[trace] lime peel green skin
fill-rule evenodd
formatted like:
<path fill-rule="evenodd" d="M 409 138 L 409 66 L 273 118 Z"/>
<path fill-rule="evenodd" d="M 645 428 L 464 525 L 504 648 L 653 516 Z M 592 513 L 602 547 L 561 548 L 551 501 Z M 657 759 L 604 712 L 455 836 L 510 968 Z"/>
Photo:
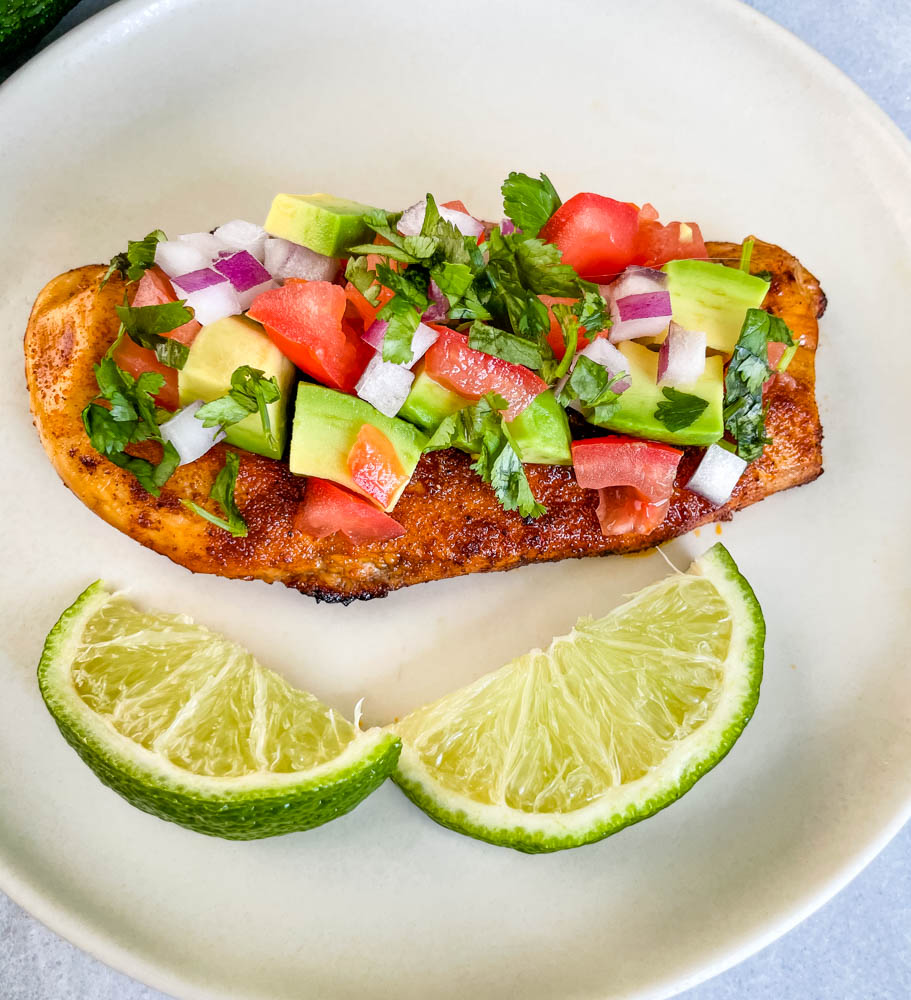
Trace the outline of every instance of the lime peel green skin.
<path fill-rule="evenodd" d="M 731 597 L 741 602 L 747 633 L 744 637 L 744 654 L 747 689 L 733 716 L 718 740 L 704 756 L 689 763 L 676 779 L 643 801 L 638 801 L 597 821 L 582 831 L 559 834 L 531 830 L 518 825 L 493 826 L 480 823 L 463 810 L 450 808 L 442 802 L 428 782 L 421 780 L 425 773 L 406 748 L 393 779 L 409 799 L 442 826 L 498 846 L 509 847 L 525 853 L 547 853 L 597 842 L 662 810 L 685 794 L 701 777 L 717 765 L 729 752 L 752 717 L 758 702 L 762 677 L 766 628 L 760 605 L 751 587 L 724 546 L 718 543 L 698 561 L 705 568 L 711 561 L 736 592 Z"/>
<path fill-rule="evenodd" d="M 363 734 L 374 744 L 336 769 L 321 767 L 314 776 L 291 774 L 257 788 L 245 787 L 238 789 L 236 780 L 189 775 L 186 783 L 170 779 L 143 762 L 120 751 L 113 740 L 104 742 L 89 722 L 94 715 L 73 690 L 63 692 L 51 674 L 62 656 L 65 660 L 67 646 L 77 641 L 86 620 L 109 596 L 100 581 L 89 586 L 63 614 L 46 639 L 38 669 L 39 684 L 45 703 L 67 742 L 103 783 L 141 810 L 199 833 L 235 840 L 256 839 L 310 829 L 351 811 L 394 771 L 402 744 L 392 733 Z"/>

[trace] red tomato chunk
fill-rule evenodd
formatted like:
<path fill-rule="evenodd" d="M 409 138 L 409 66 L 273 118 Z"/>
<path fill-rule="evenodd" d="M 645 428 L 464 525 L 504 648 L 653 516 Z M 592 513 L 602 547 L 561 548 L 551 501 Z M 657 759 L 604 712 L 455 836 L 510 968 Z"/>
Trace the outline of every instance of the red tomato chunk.
<path fill-rule="evenodd" d="M 316 539 L 322 538 L 340 531 L 355 543 L 390 540 L 402 536 L 406 531 L 399 523 L 369 502 L 330 482 L 315 477 L 307 480 L 305 499 L 294 516 L 293 528 Z"/>
<path fill-rule="evenodd" d="M 389 506 L 398 490 L 408 479 L 394 446 L 387 436 L 371 424 L 364 424 L 359 430 L 357 438 L 348 455 L 347 464 L 353 480 L 358 488 L 384 508 Z"/>
<path fill-rule="evenodd" d="M 670 497 L 682 451 L 664 444 L 617 435 L 613 436 L 572 442 L 572 454 L 576 479 L 580 486 L 593 489 L 621 486 L 633 487 L 650 503 L 657 503 Z"/>
<path fill-rule="evenodd" d="M 528 406 L 547 386 L 545 382 L 524 366 L 514 364 L 470 348 L 467 336 L 456 331 L 434 326 L 441 334 L 425 355 L 425 370 L 429 376 L 451 390 L 468 399 L 478 400 L 489 393 L 496 393 L 507 401 L 509 406 L 505 413 L 506 421 L 512 420 Z"/>
<path fill-rule="evenodd" d="M 264 325 L 267 333 L 279 349 L 300 369 L 325 385 L 351 393 L 374 351 L 361 338 L 354 324 L 345 314 L 349 299 L 340 286 L 324 281 L 306 281 L 289 279 L 284 286 L 263 292 L 252 304 L 248 315 Z"/>

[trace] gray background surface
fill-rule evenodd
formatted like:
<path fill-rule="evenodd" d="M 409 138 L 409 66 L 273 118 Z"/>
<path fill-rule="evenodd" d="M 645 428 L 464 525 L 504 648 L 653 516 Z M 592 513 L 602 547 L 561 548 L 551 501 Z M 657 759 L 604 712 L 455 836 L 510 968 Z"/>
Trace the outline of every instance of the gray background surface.
<path fill-rule="evenodd" d="M 906 826 L 880 856 L 852 883 L 821 910 L 776 943 L 731 970 L 683 994 L 681 1000 L 908 1000 L 911 996 L 911 826 Z M 846 72 L 911 136 L 911 0 L 751 0 L 751 5 L 795 33 Z M 164 1000 L 163 995 L 114 972 L 51 933 L 0 893 L 0 1000 Z M 39 49 L 100 9 L 109 6 L 113 0 L 82 0 L 42 43 Z"/>

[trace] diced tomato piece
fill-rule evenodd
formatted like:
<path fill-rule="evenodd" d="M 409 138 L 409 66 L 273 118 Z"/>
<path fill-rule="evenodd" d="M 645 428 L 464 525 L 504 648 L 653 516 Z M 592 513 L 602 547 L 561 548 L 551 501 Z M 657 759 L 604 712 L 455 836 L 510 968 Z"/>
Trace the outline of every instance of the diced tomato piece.
<path fill-rule="evenodd" d="M 365 423 L 359 430 L 356 440 L 347 457 L 349 471 L 356 486 L 384 508 L 388 506 L 399 489 L 409 478 L 403 467 L 395 448 L 389 438 L 373 425 Z"/>
<path fill-rule="evenodd" d="M 632 487 L 651 503 L 658 503 L 669 498 L 673 490 L 677 468 L 683 452 L 667 445 L 619 435 L 572 442 L 572 455 L 576 479 L 580 486 L 593 489 L 622 486 Z"/>
<path fill-rule="evenodd" d="M 623 270 L 634 261 L 639 223 L 639 206 L 591 193 L 579 193 L 559 207 L 540 231 L 540 238 L 555 245 L 561 250 L 563 262 L 572 266 L 585 279 L 606 278 Z"/>
<path fill-rule="evenodd" d="M 331 482 L 317 478 L 308 478 L 305 497 L 293 520 L 293 528 L 317 539 L 342 531 L 353 543 L 388 540 L 400 537 L 405 533 L 405 529 L 389 515 L 379 510 L 370 502 Z"/>
<path fill-rule="evenodd" d="M 362 320 L 366 331 L 376 320 L 378 311 L 392 298 L 394 294 L 391 290 L 381 286 L 377 300 L 376 305 L 372 305 L 368 299 L 352 284 L 348 282 L 345 287 L 345 295 Z"/>
<path fill-rule="evenodd" d="M 707 255 L 704 241 L 699 226 L 695 223 L 671 222 L 664 226 L 656 220 L 640 218 L 639 229 L 636 240 L 634 263 L 650 267 L 658 267 L 671 260 L 697 258 L 702 259 Z"/>
<path fill-rule="evenodd" d="M 545 382 L 527 368 L 470 348 L 467 335 L 437 325 L 440 336 L 425 354 L 425 371 L 433 379 L 466 398 L 477 401 L 489 393 L 496 393 L 510 404 L 504 415 L 507 421 L 512 420 L 528 406 L 547 386 Z"/>
<path fill-rule="evenodd" d="M 161 364 L 153 350 L 139 346 L 125 333 L 113 355 L 114 361 L 120 368 L 136 378 L 149 371 L 161 374 L 165 380 L 155 402 L 161 407 L 173 411 L 179 407 L 178 380 L 177 370 Z M 135 307 L 163 304 L 176 301 L 177 297 L 167 276 L 156 266 L 145 271 L 136 288 L 131 304 Z M 195 319 L 163 335 L 190 346 L 201 327 Z"/>
<path fill-rule="evenodd" d="M 461 212 L 467 215 L 471 214 L 465 205 L 461 200 L 453 200 L 441 204 L 441 207 Z"/>
<path fill-rule="evenodd" d="M 634 488 L 627 486 L 600 488 L 597 514 L 602 532 L 605 537 L 633 532 L 643 534 L 651 532 L 663 522 L 669 506 L 669 500 L 665 499 L 657 503 L 651 503 Z"/>
<path fill-rule="evenodd" d="M 351 392 L 373 353 L 372 349 L 362 340 L 353 324 L 344 319 L 348 300 L 344 288 L 326 281 L 288 281 L 281 287 L 265 291 L 255 299 L 248 313 L 250 317 L 262 323 L 273 342 L 299 368 L 322 383 L 345 392 Z"/>
<path fill-rule="evenodd" d="M 775 341 L 769 341 L 767 347 L 768 365 L 774 372 L 781 360 L 787 347 L 786 343 Z"/>
<path fill-rule="evenodd" d="M 556 297 L 542 294 L 538 297 L 547 306 L 550 322 L 550 330 L 546 336 L 556 359 L 562 359 L 565 352 L 565 346 L 560 325 L 553 313 L 552 306 L 556 304 L 573 305 L 578 299 L 562 297 Z M 577 349 L 581 349 L 589 344 L 589 339 L 585 334 L 585 328 L 580 326 Z"/>

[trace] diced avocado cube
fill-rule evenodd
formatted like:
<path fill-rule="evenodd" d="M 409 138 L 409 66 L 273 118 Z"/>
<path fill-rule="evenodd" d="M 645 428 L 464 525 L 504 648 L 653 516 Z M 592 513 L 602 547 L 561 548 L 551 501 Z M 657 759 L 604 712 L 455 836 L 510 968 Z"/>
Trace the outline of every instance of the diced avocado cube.
<path fill-rule="evenodd" d="M 513 420 L 506 425 L 513 444 L 523 462 L 537 464 L 572 465 L 570 430 L 566 413 L 550 389 L 540 394 Z"/>
<path fill-rule="evenodd" d="M 471 404 L 470 400 L 450 390 L 439 383 L 426 373 L 423 360 L 415 367 L 415 379 L 409 394 L 399 412 L 398 416 L 415 424 L 429 433 L 433 433 L 442 421 L 446 417 Z"/>
<path fill-rule="evenodd" d="M 182 406 L 199 399 L 208 402 L 226 395 L 231 387 L 231 377 L 238 367 L 247 366 L 262 370 L 267 377 L 275 377 L 281 392 L 281 398 L 268 405 L 268 409 L 274 443 L 270 443 L 257 412 L 226 428 L 226 441 L 238 447 L 271 458 L 282 458 L 287 438 L 287 404 L 296 374 L 295 366 L 276 347 L 259 324 L 243 316 L 230 316 L 204 326 L 193 341 L 184 368 L 178 372 L 179 399 Z"/>
<path fill-rule="evenodd" d="M 363 215 L 372 210 L 370 206 L 325 194 L 295 195 L 281 193 L 274 198 L 264 226 L 269 234 L 306 247 L 318 254 L 335 258 L 345 256 L 348 247 L 372 241 L 374 233 L 364 224 Z"/>
<path fill-rule="evenodd" d="M 348 465 L 348 457 L 363 424 L 371 424 L 383 433 L 391 442 L 408 477 L 412 475 L 427 441 L 427 436 L 407 421 L 385 416 L 368 403 L 355 396 L 310 383 L 299 383 L 291 439 L 289 466 L 292 473 L 330 480 L 363 495 L 352 479 Z M 385 510 L 393 509 L 407 482 L 403 483 Z"/>
<path fill-rule="evenodd" d="M 760 308 L 770 284 L 763 279 L 735 268 L 700 260 L 689 259 L 668 262 L 664 269 L 667 273 L 673 319 L 686 329 L 705 332 L 707 336 L 707 348 L 723 352 L 728 357 L 733 354 L 748 308 Z"/>
<path fill-rule="evenodd" d="M 723 437 L 723 359 L 718 355 L 707 357 L 704 374 L 693 385 L 679 386 L 680 390 L 707 400 L 709 405 L 692 424 L 677 431 L 670 431 L 655 415 L 659 403 L 667 401 L 657 383 L 658 354 L 630 340 L 617 345 L 629 364 L 632 385 L 619 396 L 617 409 L 607 420 L 598 422 L 599 426 L 622 433 L 672 444 L 706 446 Z"/>

